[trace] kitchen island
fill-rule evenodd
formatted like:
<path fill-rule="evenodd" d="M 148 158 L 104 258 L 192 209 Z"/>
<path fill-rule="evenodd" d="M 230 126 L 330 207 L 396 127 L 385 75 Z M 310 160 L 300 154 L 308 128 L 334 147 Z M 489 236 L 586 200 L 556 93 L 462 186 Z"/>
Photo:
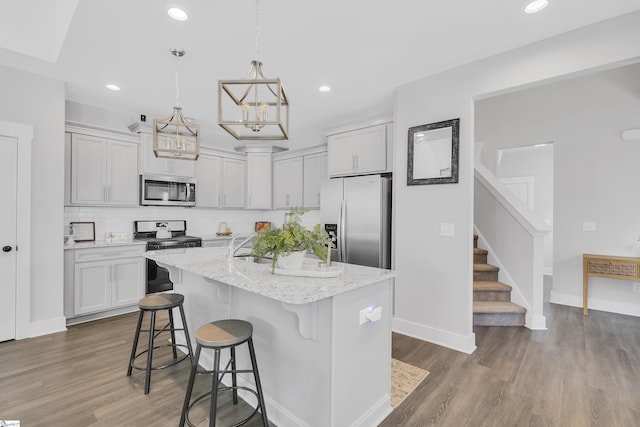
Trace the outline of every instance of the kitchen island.
<path fill-rule="evenodd" d="M 375 426 L 390 412 L 391 362 L 391 326 L 393 271 L 348 264 L 334 263 L 336 277 L 306 277 L 272 274 L 270 264 L 258 264 L 244 258 L 228 258 L 226 248 L 213 247 L 147 252 L 146 256 L 169 270 L 175 291 L 185 295 L 185 308 L 188 326 L 193 335 L 198 327 L 210 321 L 231 318 L 245 319 L 254 325 L 254 341 L 269 420 L 280 427 L 318 427 Z M 238 353 L 239 366 L 248 366 L 248 354 Z M 210 369 L 213 360 L 201 356 L 200 363 Z M 318 260 L 307 260 L 306 269 L 314 269 Z M 374 321 L 367 319 L 367 310 L 378 308 L 370 316 Z M 256 405 L 250 396 L 242 396 L 250 403 Z M 241 381 L 252 382 L 248 375 Z"/>

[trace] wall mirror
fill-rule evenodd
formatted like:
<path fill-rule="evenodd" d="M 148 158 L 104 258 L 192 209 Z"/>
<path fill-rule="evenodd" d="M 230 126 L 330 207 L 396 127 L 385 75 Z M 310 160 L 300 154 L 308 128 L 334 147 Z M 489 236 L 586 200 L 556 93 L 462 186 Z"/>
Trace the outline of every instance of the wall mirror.
<path fill-rule="evenodd" d="M 454 183 L 458 183 L 459 122 L 460 118 L 408 128 L 408 152 L 407 185 L 420 185 Z"/>

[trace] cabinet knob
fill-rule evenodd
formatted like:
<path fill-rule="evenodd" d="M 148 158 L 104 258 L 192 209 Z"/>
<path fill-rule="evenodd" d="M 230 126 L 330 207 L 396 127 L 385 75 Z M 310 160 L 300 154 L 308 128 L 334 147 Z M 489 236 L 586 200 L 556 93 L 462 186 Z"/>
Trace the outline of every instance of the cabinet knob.
<path fill-rule="evenodd" d="M 7 245 L 8 246 L 3 246 L 2 249 L 3 252 L 9 252 L 13 249 L 12 247 Z"/>

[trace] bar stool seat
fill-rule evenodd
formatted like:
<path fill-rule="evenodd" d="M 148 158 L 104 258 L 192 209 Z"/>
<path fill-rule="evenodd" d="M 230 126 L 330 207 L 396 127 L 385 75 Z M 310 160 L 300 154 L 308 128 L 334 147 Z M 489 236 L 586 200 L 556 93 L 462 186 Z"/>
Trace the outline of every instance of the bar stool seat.
<path fill-rule="evenodd" d="M 261 386 L 252 338 L 253 327 L 251 323 L 243 320 L 233 319 L 226 319 L 205 324 L 196 331 L 195 336 L 197 344 L 195 354 L 192 360 L 192 366 L 179 426 L 182 427 L 186 424 L 193 427 L 189 419 L 189 412 L 194 405 L 208 397 L 210 398 L 209 426 L 214 427 L 216 423 L 217 400 L 218 392 L 225 390 L 232 390 L 234 404 L 238 403 L 237 393 L 239 389 L 248 391 L 256 396 L 258 403 L 255 409 L 249 416 L 233 425 L 233 427 L 244 425 L 260 411 L 264 427 L 269 427 L 263 393 Z M 211 390 L 190 401 L 196 375 L 212 375 L 212 383 Z M 251 363 L 251 369 L 237 369 L 235 348 L 245 342 L 248 346 Z M 202 348 L 214 349 L 214 363 L 212 371 L 197 368 Z M 237 373 L 252 373 L 255 381 L 255 389 L 237 385 Z M 220 370 L 220 350 L 230 348 L 230 359 L 224 368 Z M 227 374 L 232 374 L 232 387 L 221 386 L 223 377 Z"/>
<path fill-rule="evenodd" d="M 145 394 L 149 393 L 150 388 L 151 370 L 157 370 L 164 369 L 174 365 L 188 358 L 192 361 L 193 353 L 185 316 L 183 306 L 184 296 L 176 293 L 154 293 L 143 298 L 138 302 L 139 312 L 138 321 L 133 343 L 127 372 L 127 376 L 131 375 L 132 369 L 145 370 Z M 152 366 L 153 350 L 164 347 L 172 347 L 173 359 L 171 362 L 160 366 Z M 162 310 L 168 310 L 169 322 L 161 328 L 156 328 L 156 313 Z M 138 353 L 137 352 L 138 343 L 141 331 L 149 333 L 148 344 L 146 349 Z M 171 337 L 171 342 L 167 344 L 155 345 L 155 340 L 160 334 L 165 332 L 169 332 Z M 173 313 L 173 308 L 178 308 L 180 313 L 183 328 L 175 328 L 174 324 Z M 175 332 L 180 330 L 184 332 L 186 340 L 186 345 L 176 343 Z M 150 312 L 150 322 L 149 329 L 141 329 L 143 319 L 145 312 Z M 141 356 L 146 353 L 146 364 L 144 367 L 135 364 L 137 358 Z M 186 348 L 188 353 L 179 358 L 176 349 L 179 347 Z"/>

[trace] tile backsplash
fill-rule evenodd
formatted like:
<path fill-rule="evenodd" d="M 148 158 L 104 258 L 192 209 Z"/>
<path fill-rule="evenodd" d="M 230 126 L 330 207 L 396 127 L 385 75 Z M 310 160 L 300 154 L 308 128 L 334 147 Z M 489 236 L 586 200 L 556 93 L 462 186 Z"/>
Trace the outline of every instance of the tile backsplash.
<path fill-rule="evenodd" d="M 246 233 L 254 230 L 255 222 L 260 221 L 271 221 L 274 227 L 282 225 L 285 210 L 233 210 L 202 208 L 165 207 L 134 207 L 130 208 L 106 207 L 65 207 L 65 221 L 64 226 L 68 226 L 70 222 L 95 222 L 96 241 L 103 241 L 107 239 L 108 233 L 127 233 L 127 238 L 131 240 L 133 232 L 133 222 L 137 220 L 187 220 L 187 234 L 195 236 L 212 236 L 216 234 L 219 222 L 226 222 L 233 233 Z M 320 221 L 320 210 L 311 210 L 302 217 L 304 226 L 311 227 Z"/>

